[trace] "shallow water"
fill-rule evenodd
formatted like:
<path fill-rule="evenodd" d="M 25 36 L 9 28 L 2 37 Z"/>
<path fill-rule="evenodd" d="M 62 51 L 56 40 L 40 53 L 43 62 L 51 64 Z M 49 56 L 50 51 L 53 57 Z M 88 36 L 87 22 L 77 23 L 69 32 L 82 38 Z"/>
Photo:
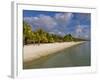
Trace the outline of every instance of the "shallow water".
<path fill-rule="evenodd" d="M 58 52 L 54 54 L 48 55 L 32 61 L 25 63 L 23 63 L 23 68 L 25 69 L 29 69 L 44 68 L 50 68 L 65 67 L 69 67 L 84 66 L 90 66 L 91 64 L 91 58 L 90 60 L 91 57 L 90 42 L 87 42 L 77 45 L 74 46 L 63 50 L 63 51 Z"/>

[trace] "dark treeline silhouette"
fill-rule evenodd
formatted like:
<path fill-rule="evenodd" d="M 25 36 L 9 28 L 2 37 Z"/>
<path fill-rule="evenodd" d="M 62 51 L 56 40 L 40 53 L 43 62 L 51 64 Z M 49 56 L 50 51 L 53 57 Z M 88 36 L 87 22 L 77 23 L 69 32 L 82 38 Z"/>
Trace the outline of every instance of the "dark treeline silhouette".
<path fill-rule="evenodd" d="M 64 37 L 59 35 L 53 34 L 51 34 L 47 32 L 42 29 L 38 29 L 34 31 L 33 32 L 31 26 L 27 23 L 23 21 L 23 40 L 24 44 L 33 44 L 31 43 L 36 44 L 37 42 L 39 46 L 40 43 L 50 43 L 59 42 L 63 42 L 76 41 L 84 41 L 84 39 L 75 38 L 70 34 L 66 34 Z"/>

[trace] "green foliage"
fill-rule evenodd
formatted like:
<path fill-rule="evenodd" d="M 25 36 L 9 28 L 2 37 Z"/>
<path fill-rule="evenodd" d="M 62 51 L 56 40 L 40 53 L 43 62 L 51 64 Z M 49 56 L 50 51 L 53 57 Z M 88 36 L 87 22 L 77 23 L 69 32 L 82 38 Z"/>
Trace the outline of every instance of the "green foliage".
<path fill-rule="evenodd" d="M 66 41 L 73 41 L 73 38 L 71 34 L 67 34 L 69 35 L 64 36 L 63 40 Z"/>
<path fill-rule="evenodd" d="M 64 37 L 62 36 L 57 35 L 48 33 L 49 32 L 46 32 L 42 29 L 38 29 L 34 31 L 32 31 L 32 29 L 30 25 L 25 22 L 23 22 L 23 40 L 24 44 L 28 44 L 35 43 L 33 44 L 38 43 L 38 44 L 43 43 L 48 43 L 61 42 L 75 41 L 80 41 L 84 39 L 75 38 L 70 34 L 65 35 Z"/>
<path fill-rule="evenodd" d="M 49 41 L 51 43 L 56 42 L 53 40 L 55 39 L 51 37 Z"/>
<path fill-rule="evenodd" d="M 23 34 L 24 44 L 32 43 L 31 42 L 31 41 L 33 37 L 31 26 L 24 22 L 23 23 Z"/>
<path fill-rule="evenodd" d="M 46 36 L 43 36 L 41 42 L 42 43 L 48 43 L 48 40 Z"/>

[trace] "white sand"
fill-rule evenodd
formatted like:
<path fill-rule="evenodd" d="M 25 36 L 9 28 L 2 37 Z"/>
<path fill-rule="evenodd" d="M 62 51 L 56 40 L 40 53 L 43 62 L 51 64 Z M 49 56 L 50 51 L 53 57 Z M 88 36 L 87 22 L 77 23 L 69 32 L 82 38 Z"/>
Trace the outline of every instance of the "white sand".
<path fill-rule="evenodd" d="M 35 45 L 31 44 L 33 45 L 24 45 L 24 62 L 36 59 L 42 57 L 40 56 L 45 56 L 49 54 L 56 53 L 58 51 L 60 51 L 64 49 L 78 44 L 83 43 L 83 41 L 79 42 L 70 42 L 56 43 L 51 43 L 45 44 Z"/>

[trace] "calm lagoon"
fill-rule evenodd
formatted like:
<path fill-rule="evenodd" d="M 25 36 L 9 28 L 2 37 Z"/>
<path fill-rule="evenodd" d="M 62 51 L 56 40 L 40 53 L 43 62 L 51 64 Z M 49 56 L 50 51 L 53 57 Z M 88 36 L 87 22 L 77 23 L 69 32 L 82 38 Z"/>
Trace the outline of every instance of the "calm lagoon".
<path fill-rule="evenodd" d="M 66 67 L 73 67 L 86 66 L 90 66 L 91 64 L 91 53 L 90 42 L 88 41 L 81 44 L 77 45 L 76 45 L 72 47 L 65 49 L 62 51 L 58 52 L 54 54 L 48 55 L 32 61 L 25 63 L 24 62 L 23 69 L 29 69 L 44 68 L 51 68 Z"/>

